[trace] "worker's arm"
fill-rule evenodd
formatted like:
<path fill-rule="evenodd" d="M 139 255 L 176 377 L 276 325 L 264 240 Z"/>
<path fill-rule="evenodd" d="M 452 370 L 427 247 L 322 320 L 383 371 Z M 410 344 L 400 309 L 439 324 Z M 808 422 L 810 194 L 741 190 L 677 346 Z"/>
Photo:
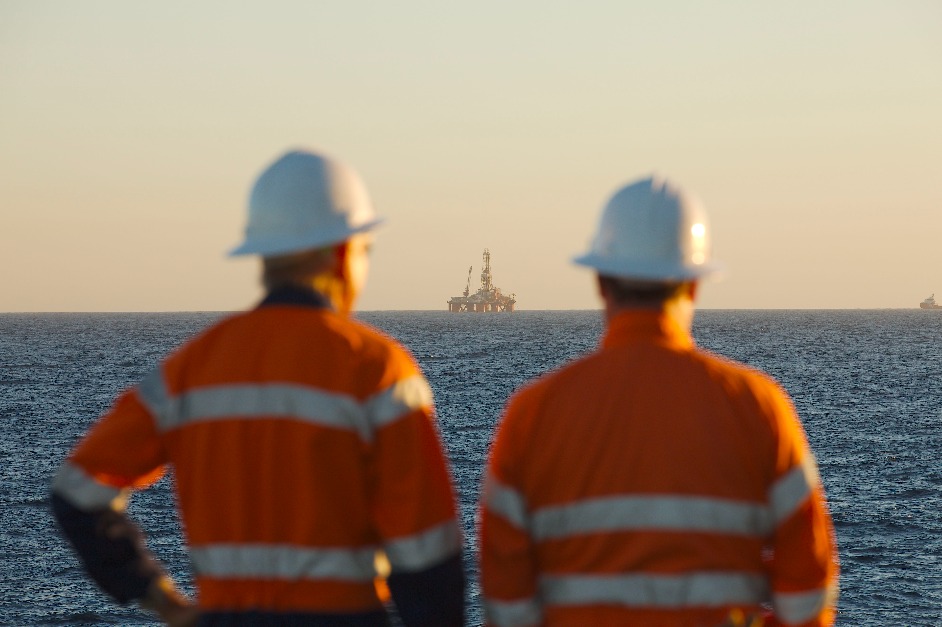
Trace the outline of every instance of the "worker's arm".
<path fill-rule="evenodd" d="M 90 511 L 80 509 L 58 494 L 53 493 L 51 500 L 53 512 L 64 534 L 72 544 L 89 575 L 101 589 L 121 603 L 136 601 L 144 608 L 157 614 L 165 624 L 175 627 L 195 626 L 196 610 L 188 600 L 177 591 L 172 581 L 146 548 L 143 533 L 124 513 L 109 508 Z"/>
<path fill-rule="evenodd" d="M 835 621 L 839 571 L 835 536 L 814 457 L 807 443 L 803 429 L 786 397 L 778 402 L 779 441 L 776 465 L 776 478 L 769 493 L 769 501 L 775 526 L 770 574 L 774 613 L 778 624 L 794 627 L 818 627 L 832 625 Z"/>
<path fill-rule="evenodd" d="M 149 485 L 163 474 L 164 455 L 153 420 L 135 390 L 121 395 L 109 413 L 96 423 L 59 469 L 52 486 L 51 502 L 54 515 L 66 537 L 73 546 L 90 577 L 108 594 L 121 603 L 136 601 L 159 614 L 170 624 L 183 625 L 178 608 L 188 606 L 186 599 L 176 592 L 162 567 L 146 548 L 143 532 L 126 516 L 125 507 L 131 490 Z"/>
<path fill-rule="evenodd" d="M 408 627 L 457 627 L 464 624 L 465 575 L 462 564 L 462 536 L 458 522 L 453 485 L 435 422 L 430 389 L 421 374 L 413 373 L 404 376 L 370 402 L 371 421 L 375 428 L 372 459 L 374 525 L 381 536 L 391 571 L 387 583 L 402 621 Z"/>
<path fill-rule="evenodd" d="M 522 444 L 527 438 L 518 434 L 519 419 L 525 412 L 520 397 L 511 400 L 494 438 L 486 471 L 479 512 L 480 527 L 479 534 L 481 580 L 486 622 L 491 627 L 522 627 L 542 624 L 542 607 L 538 599 L 537 570 L 534 560 L 534 548 L 529 531 L 529 506 L 519 481 L 519 473 L 525 461 Z"/>
<path fill-rule="evenodd" d="M 70 502 L 66 497 L 54 492 L 51 499 L 53 513 L 63 533 L 72 545 L 90 577 L 98 584 L 100 588 L 120 603 L 127 603 L 144 597 L 151 582 L 163 575 L 163 570 L 146 549 L 143 535 L 137 526 L 121 511 L 116 511 L 111 508 L 84 510 Z"/>

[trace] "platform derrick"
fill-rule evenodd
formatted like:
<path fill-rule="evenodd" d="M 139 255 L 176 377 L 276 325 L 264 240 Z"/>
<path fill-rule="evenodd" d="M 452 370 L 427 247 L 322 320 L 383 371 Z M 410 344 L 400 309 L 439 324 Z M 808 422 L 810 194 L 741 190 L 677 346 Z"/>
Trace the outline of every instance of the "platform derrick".
<path fill-rule="evenodd" d="M 513 312 L 516 303 L 515 294 L 505 295 L 493 283 L 491 271 L 489 250 L 485 249 L 483 255 L 483 268 L 481 274 L 481 286 L 474 294 L 470 294 L 470 283 L 473 265 L 469 270 L 465 289 L 462 296 L 452 297 L 447 303 L 449 311 L 455 313 L 473 312 L 482 313 Z"/>

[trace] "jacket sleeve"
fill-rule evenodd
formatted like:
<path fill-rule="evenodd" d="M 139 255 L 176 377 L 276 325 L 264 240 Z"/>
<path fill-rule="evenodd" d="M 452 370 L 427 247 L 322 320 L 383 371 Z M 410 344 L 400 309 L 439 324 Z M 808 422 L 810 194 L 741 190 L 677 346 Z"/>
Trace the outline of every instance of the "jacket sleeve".
<path fill-rule="evenodd" d="M 369 401 L 368 412 L 374 431 L 372 450 L 372 523 L 379 533 L 390 567 L 388 585 L 399 614 L 404 624 L 410 627 L 429 626 L 449 627 L 464 625 L 464 602 L 465 578 L 462 562 L 462 540 L 451 476 L 435 422 L 431 391 L 421 374 L 414 370 L 405 374 Z"/>
<path fill-rule="evenodd" d="M 534 549 L 529 530 L 528 503 L 517 471 L 524 465 L 525 438 L 516 432 L 527 413 L 525 397 L 516 397 L 510 402 L 493 441 L 485 477 L 479 509 L 480 528 L 479 533 L 481 578 L 486 624 L 498 627 L 519 627 L 542 624 L 542 608 L 538 600 L 537 571 L 533 556 Z"/>
<path fill-rule="evenodd" d="M 111 410 L 89 432 L 61 466 L 53 482 L 51 501 L 53 513 L 63 533 L 71 543 L 91 578 L 107 593 L 122 604 L 143 597 L 152 580 L 165 574 L 160 565 L 146 549 L 142 532 L 124 513 L 130 491 L 150 484 L 163 474 L 163 453 L 153 421 L 135 391 L 131 390 L 121 395 Z"/>
<path fill-rule="evenodd" d="M 782 392 L 773 400 L 779 436 L 774 480 L 768 494 L 768 500 L 774 526 L 772 560 L 769 566 L 774 614 L 779 625 L 811 627 L 832 625 L 835 621 L 839 571 L 835 536 L 817 466 L 801 425 L 786 395 Z"/>

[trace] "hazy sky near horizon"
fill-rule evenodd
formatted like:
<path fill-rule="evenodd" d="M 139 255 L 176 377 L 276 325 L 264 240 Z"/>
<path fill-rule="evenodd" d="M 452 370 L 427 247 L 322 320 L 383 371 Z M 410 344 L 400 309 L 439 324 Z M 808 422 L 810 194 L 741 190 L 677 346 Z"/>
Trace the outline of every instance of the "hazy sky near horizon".
<path fill-rule="evenodd" d="M 386 224 L 378 234 L 370 280 L 358 309 L 445 309 L 446 299 L 463 291 L 469 265 L 479 276 L 482 250 L 490 248 L 495 285 L 516 294 L 520 309 L 583 309 L 597 307 L 591 275 L 569 261 L 586 247 L 603 203 L 619 185 L 656 170 L 698 194 L 710 213 L 715 256 L 729 268 L 725 280 L 703 286 L 700 305 L 712 308 L 912 308 L 932 292 L 942 293 L 942 3 L 926 0 L 761 2 L 485 0 L 477 2 L 160 2 L 0 0 L 0 312 L 234 310 L 249 307 L 260 295 L 255 260 L 229 260 L 224 253 L 241 239 L 248 190 L 258 171 L 287 148 L 319 148 L 359 169 Z"/>

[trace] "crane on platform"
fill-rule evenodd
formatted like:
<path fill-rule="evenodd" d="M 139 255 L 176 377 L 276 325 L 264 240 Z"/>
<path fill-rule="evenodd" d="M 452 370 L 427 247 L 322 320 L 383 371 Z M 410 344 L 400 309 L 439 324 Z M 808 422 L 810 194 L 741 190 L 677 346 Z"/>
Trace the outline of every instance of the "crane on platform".
<path fill-rule="evenodd" d="M 466 285 L 464 292 L 464 297 L 468 297 L 470 292 L 470 283 L 473 266 L 470 266 L 469 269 Z"/>

